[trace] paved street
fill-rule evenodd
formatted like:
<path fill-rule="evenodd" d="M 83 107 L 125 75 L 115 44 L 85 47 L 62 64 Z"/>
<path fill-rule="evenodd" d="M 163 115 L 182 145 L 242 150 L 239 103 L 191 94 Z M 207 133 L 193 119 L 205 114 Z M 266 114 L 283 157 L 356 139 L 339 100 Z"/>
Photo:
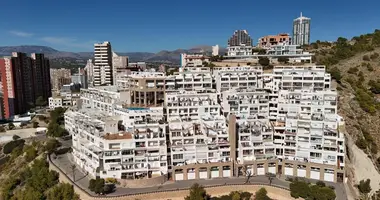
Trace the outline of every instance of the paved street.
<path fill-rule="evenodd" d="M 209 186 L 225 184 L 244 184 L 248 178 L 243 177 L 239 178 L 220 178 L 205 180 L 190 180 L 175 182 L 168 182 L 164 184 L 159 186 L 140 188 L 117 188 L 115 192 L 107 196 L 117 196 L 129 194 L 143 193 L 148 192 L 168 190 L 185 189 L 189 188 L 192 184 L 197 183 L 205 186 Z M 53 162 L 58 166 L 73 180 L 72 161 L 71 163 L 68 155 L 70 154 L 60 155 L 57 159 L 52 159 Z M 75 182 L 91 194 L 96 195 L 88 190 L 89 180 L 85 173 L 81 172 L 81 170 L 78 165 L 75 170 Z M 339 183 L 326 183 L 327 185 L 331 185 L 335 187 L 335 190 L 338 200 L 347 200 L 345 189 L 343 184 Z M 269 179 L 265 176 L 257 176 L 255 177 L 251 177 L 249 181 L 252 184 L 269 184 Z M 280 179 L 276 178 L 272 180 L 272 185 L 284 187 L 289 187 L 289 183 L 282 178 Z M 308 180 L 313 183 L 317 182 L 317 180 Z"/>

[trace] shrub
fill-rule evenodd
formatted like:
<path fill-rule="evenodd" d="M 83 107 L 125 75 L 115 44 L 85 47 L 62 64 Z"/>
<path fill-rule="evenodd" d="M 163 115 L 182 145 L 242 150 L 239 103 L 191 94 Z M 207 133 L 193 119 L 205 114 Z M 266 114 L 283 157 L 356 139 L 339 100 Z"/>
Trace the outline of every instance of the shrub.
<path fill-rule="evenodd" d="M 356 74 L 358 72 L 358 68 L 356 67 L 352 67 L 348 69 L 350 70 L 346 71 L 351 74 Z"/>
<path fill-rule="evenodd" d="M 278 60 L 278 62 L 285 63 L 289 62 L 289 58 L 285 57 L 279 57 Z"/>
<path fill-rule="evenodd" d="M 264 67 L 269 65 L 270 63 L 270 62 L 269 58 L 265 57 L 260 57 L 258 62 L 260 62 L 258 63 Z"/>
<path fill-rule="evenodd" d="M 333 79 L 334 78 L 339 84 L 342 78 L 340 71 L 337 67 L 332 68 L 330 71 L 329 71 Z"/>
<path fill-rule="evenodd" d="M 369 62 L 368 64 L 367 62 L 366 68 L 367 66 L 367 70 L 371 72 L 375 70 L 374 69 Z"/>
<path fill-rule="evenodd" d="M 117 179 L 113 178 L 106 178 L 105 181 L 106 183 L 117 184 L 118 183 Z"/>
<path fill-rule="evenodd" d="M 368 180 L 361 180 L 357 186 L 359 190 L 360 193 L 362 194 L 366 194 L 370 193 L 372 189 L 371 188 L 370 183 L 370 179 L 366 179 Z"/>
<path fill-rule="evenodd" d="M 6 132 L 6 130 L 4 126 L 0 126 L 0 132 Z"/>
<path fill-rule="evenodd" d="M 105 185 L 105 183 L 104 179 L 96 178 L 98 179 L 91 179 L 89 183 L 89 189 L 97 194 L 104 194 L 105 190 L 104 191 L 105 187 L 104 189 Z"/>
<path fill-rule="evenodd" d="M 25 140 L 21 139 L 19 140 L 15 140 L 11 141 L 4 145 L 3 149 L 3 153 L 6 154 L 7 154 L 11 153 L 14 149 L 18 147 L 22 149 L 25 143 Z"/>
<path fill-rule="evenodd" d="M 35 128 L 39 127 L 39 123 L 37 122 L 33 122 L 33 128 Z"/>
<path fill-rule="evenodd" d="M 15 126 L 11 121 L 8 125 L 9 130 L 13 130 L 15 127 Z"/>
<path fill-rule="evenodd" d="M 317 180 L 316 185 L 320 187 L 324 187 L 327 185 L 322 181 L 318 181 Z"/>
<path fill-rule="evenodd" d="M 370 59 L 373 60 L 377 59 L 379 56 L 380 55 L 376 52 L 370 55 Z"/>
<path fill-rule="evenodd" d="M 357 148 L 359 148 L 363 150 L 365 150 L 366 149 L 368 144 L 367 143 L 365 139 L 361 138 L 359 139 L 354 143 L 359 147 Z"/>
<path fill-rule="evenodd" d="M 364 55 L 362 59 L 365 61 L 370 61 L 370 57 L 368 55 Z"/>
<path fill-rule="evenodd" d="M 71 147 L 66 147 L 64 148 L 60 148 L 54 151 L 54 152 L 56 155 L 60 155 L 65 154 L 71 150 Z"/>

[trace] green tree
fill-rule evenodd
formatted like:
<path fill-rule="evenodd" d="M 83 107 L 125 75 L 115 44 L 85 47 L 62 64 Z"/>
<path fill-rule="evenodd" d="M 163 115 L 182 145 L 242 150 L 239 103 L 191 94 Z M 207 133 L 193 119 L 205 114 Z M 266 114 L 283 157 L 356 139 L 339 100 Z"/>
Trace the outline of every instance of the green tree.
<path fill-rule="evenodd" d="M 258 62 L 259 62 L 260 65 L 264 67 L 268 66 L 270 63 L 270 61 L 268 57 L 260 57 Z"/>
<path fill-rule="evenodd" d="M 272 199 L 267 196 L 267 192 L 265 188 L 262 188 L 258 190 L 255 194 L 255 200 L 270 200 Z"/>
<path fill-rule="evenodd" d="M 332 77 L 333 77 L 339 84 L 342 78 L 340 70 L 336 67 L 333 68 L 329 71 Z"/>
<path fill-rule="evenodd" d="M 35 104 L 40 107 L 45 106 L 47 104 L 45 100 L 44 100 L 42 96 L 39 96 L 36 100 Z"/>
<path fill-rule="evenodd" d="M 33 122 L 33 128 L 35 128 L 39 127 L 39 123 L 37 122 Z"/>
<path fill-rule="evenodd" d="M 6 131 L 5 127 L 1 125 L 0 128 L 0 132 L 6 132 Z"/>
<path fill-rule="evenodd" d="M 46 197 L 47 195 L 47 200 L 57 200 L 55 199 L 64 200 L 79 200 L 79 196 L 74 192 L 74 190 L 73 186 L 67 183 L 60 183 L 56 185 L 49 190 L 48 191 Z"/>
<path fill-rule="evenodd" d="M 59 140 L 53 139 L 49 139 L 46 143 L 44 147 L 44 150 L 48 152 L 50 154 L 54 152 L 60 145 L 61 144 L 57 141 Z"/>
<path fill-rule="evenodd" d="M 297 198 L 301 197 L 305 199 L 306 198 L 307 198 L 310 193 L 310 191 L 309 184 L 303 181 L 299 181 L 296 177 L 290 185 L 291 196 L 295 198 Z"/>
<path fill-rule="evenodd" d="M 11 121 L 8 125 L 9 130 L 11 130 L 15 129 L 15 126 Z"/>
<path fill-rule="evenodd" d="M 96 179 L 91 179 L 89 183 L 89 189 L 95 193 L 98 194 L 104 194 L 105 180 L 103 179 L 98 178 Z"/>
<path fill-rule="evenodd" d="M 370 179 L 366 179 L 368 180 L 361 180 L 357 186 L 359 190 L 360 193 L 367 196 L 371 191 L 372 189 L 370 185 Z"/>
<path fill-rule="evenodd" d="M 24 145 L 25 159 L 28 163 L 29 162 L 33 160 L 33 159 L 37 157 L 37 153 L 36 149 L 32 146 L 26 145 L 25 147 Z"/>
<path fill-rule="evenodd" d="M 203 186 L 202 186 L 197 183 L 196 183 L 192 185 L 190 189 L 190 193 L 189 196 L 185 197 L 185 200 L 206 200 L 210 199 L 209 195 L 206 192 Z"/>
<path fill-rule="evenodd" d="M 288 63 L 289 62 L 289 58 L 285 57 L 279 57 L 278 60 L 278 62 L 284 63 Z"/>

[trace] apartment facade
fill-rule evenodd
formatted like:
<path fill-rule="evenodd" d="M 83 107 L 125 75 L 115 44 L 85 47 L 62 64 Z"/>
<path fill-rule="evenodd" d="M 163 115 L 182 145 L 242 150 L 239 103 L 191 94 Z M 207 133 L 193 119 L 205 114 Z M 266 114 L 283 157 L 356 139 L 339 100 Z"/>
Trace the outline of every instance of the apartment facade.
<path fill-rule="evenodd" d="M 92 77 L 93 75 L 93 85 L 95 86 L 108 85 L 112 85 L 113 83 L 113 71 L 112 56 L 112 52 L 111 43 L 107 41 L 106 41 L 102 43 L 98 43 L 94 44 L 94 63 Z"/>
<path fill-rule="evenodd" d="M 52 91 L 56 92 L 60 92 L 59 91 L 63 85 L 70 84 L 71 82 L 71 73 L 70 69 L 61 68 L 59 69 L 50 69 L 50 75 L 51 79 Z"/>
<path fill-rule="evenodd" d="M 280 33 L 282 34 L 274 35 L 270 35 L 259 38 L 257 47 L 267 49 L 273 46 L 283 44 L 290 45 L 291 43 L 291 38 L 289 34 L 285 33 Z"/>
<path fill-rule="evenodd" d="M 2 78 L 1 82 L 3 95 L 3 102 L 2 102 L 4 111 L 2 117 L 6 119 L 12 118 L 16 115 L 26 113 L 30 108 L 34 107 L 36 101 L 40 96 L 46 103 L 51 95 L 51 90 L 50 69 L 49 60 L 44 58 L 43 54 L 33 54 L 29 58 L 25 53 L 13 52 L 12 56 L 0 58 L 0 70 Z"/>
<path fill-rule="evenodd" d="M 244 66 L 216 67 L 211 70 L 206 67 L 193 67 L 169 76 L 156 72 L 137 72 L 119 76 L 115 86 L 82 90 L 80 107 L 76 110 L 72 109 L 65 114 L 65 122 L 76 143 L 74 154 L 77 163 L 94 175 L 102 177 L 115 177 L 122 180 L 134 180 L 142 178 L 152 178 L 169 173 L 174 181 L 257 175 L 264 175 L 268 173 L 302 177 L 326 181 L 338 182 L 344 180 L 345 154 L 344 121 L 337 113 L 338 93 L 331 88 L 331 75 L 327 73 L 325 67 L 312 64 L 276 66 L 271 70 L 263 70 L 261 66 Z M 83 123 L 86 130 L 79 128 Z"/>
<path fill-rule="evenodd" d="M 227 46 L 228 51 L 227 56 L 248 56 L 252 55 L 252 51 L 253 41 L 251 37 L 246 30 L 236 30 L 233 35 L 229 38 L 228 43 L 228 48 Z"/>

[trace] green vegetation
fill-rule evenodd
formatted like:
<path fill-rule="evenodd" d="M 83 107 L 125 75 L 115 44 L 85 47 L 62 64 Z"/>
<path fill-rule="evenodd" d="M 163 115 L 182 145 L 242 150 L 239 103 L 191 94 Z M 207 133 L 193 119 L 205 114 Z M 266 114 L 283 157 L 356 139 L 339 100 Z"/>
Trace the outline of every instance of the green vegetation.
<path fill-rule="evenodd" d="M 250 200 L 252 197 L 252 193 L 246 192 L 236 191 L 235 191 L 231 192 L 231 193 L 227 195 L 223 195 L 219 197 L 211 197 L 211 200 Z"/>
<path fill-rule="evenodd" d="M 49 151 L 54 151 L 57 146 L 57 142 L 53 138 L 46 142 L 42 141 L 35 141 L 27 143 L 23 140 L 19 139 L 10 142 L 6 144 L 4 150 L 11 153 L 7 154 L 5 161 L 0 166 L 0 172 L 2 175 L 0 178 L 0 199 L 9 200 L 17 200 L 15 199 L 26 200 L 30 199 L 33 200 L 37 199 L 46 200 L 60 199 L 67 200 L 75 200 L 79 199 L 78 195 L 74 193 L 73 187 L 69 184 L 60 184 L 58 178 L 59 177 L 57 172 L 49 170 L 49 166 L 44 153 L 46 149 L 52 149 Z"/>
<path fill-rule="evenodd" d="M 89 183 L 89 189 L 95 193 L 98 194 L 107 194 L 113 192 L 115 188 L 115 185 L 113 184 L 106 184 L 104 179 L 98 178 L 96 179 L 91 179 Z"/>
<path fill-rule="evenodd" d="M 33 122 L 33 128 L 35 128 L 39 127 L 39 123 L 37 122 Z"/>
<path fill-rule="evenodd" d="M 65 108 L 59 107 L 50 112 L 50 121 L 48 127 L 47 135 L 53 137 L 60 137 L 64 136 L 68 134 L 67 132 L 62 126 L 64 123 L 64 114 L 66 110 Z"/>
<path fill-rule="evenodd" d="M 317 182 L 317 184 L 311 184 L 304 181 L 298 180 L 296 177 L 294 180 L 290 180 L 292 181 L 290 185 L 291 195 L 292 197 L 297 198 L 301 197 L 301 198 L 313 200 L 335 200 L 336 196 L 336 195 L 333 189 L 329 187 L 325 187 L 327 186 L 322 182 Z"/>
<path fill-rule="evenodd" d="M 339 84 L 342 78 L 340 70 L 336 67 L 335 67 L 330 70 L 329 71 L 330 75 L 331 73 L 332 78 L 334 78 Z"/>
<path fill-rule="evenodd" d="M 76 194 L 75 194 L 73 186 L 69 184 L 65 183 L 61 183 L 56 185 L 47 192 L 47 200 L 53 200 L 57 199 L 62 200 L 79 200 L 79 196 Z"/>
<path fill-rule="evenodd" d="M 5 154 L 9 154 L 13 152 L 12 151 L 18 148 L 18 149 L 22 150 L 24 146 L 25 142 L 26 141 L 21 139 L 19 140 L 15 140 L 11 141 L 4 145 L 3 149 L 3 153 Z"/>
<path fill-rule="evenodd" d="M 227 195 L 223 195 L 219 197 L 212 197 L 208 194 L 207 193 L 203 186 L 202 186 L 197 183 L 196 183 L 191 186 L 189 196 L 185 197 L 185 200 L 248 200 L 252 199 L 253 195 L 252 193 L 239 191 L 235 191 L 229 192 L 231 193 Z M 267 196 L 267 192 L 265 188 L 262 188 L 256 192 L 255 195 L 255 200 L 270 200 L 272 199 Z"/>
<path fill-rule="evenodd" d="M 285 57 L 279 57 L 278 60 L 278 62 L 283 63 L 288 63 L 289 62 L 289 58 Z"/>
<path fill-rule="evenodd" d="M 371 60 L 369 56 L 368 55 L 364 55 L 363 58 L 364 61 L 370 61 Z"/>
<path fill-rule="evenodd" d="M 265 188 L 262 188 L 258 190 L 255 194 L 255 200 L 270 200 L 272 199 L 267 196 L 267 192 Z"/>
<path fill-rule="evenodd" d="M 270 62 L 269 58 L 265 57 L 260 57 L 258 62 L 259 62 L 260 65 L 264 67 L 265 67 L 269 66 Z"/>
<path fill-rule="evenodd" d="M 266 54 L 266 50 L 261 48 L 254 48 L 253 50 L 252 48 L 252 53 L 255 54 L 257 53 L 259 55 L 265 55 Z"/>
<path fill-rule="evenodd" d="M 8 129 L 11 130 L 15 129 L 15 125 L 11 122 L 8 124 Z"/>
<path fill-rule="evenodd" d="M 42 98 L 44 97 L 40 96 L 36 99 L 35 105 L 40 107 L 48 105 L 47 104 L 47 102 Z"/>
<path fill-rule="evenodd" d="M 196 183 L 192 185 L 190 189 L 190 193 L 189 196 L 185 197 L 185 200 L 206 200 L 210 199 L 210 197 L 206 192 L 206 191 L 203 186 L 202 186 L 197 183 Z"/>

